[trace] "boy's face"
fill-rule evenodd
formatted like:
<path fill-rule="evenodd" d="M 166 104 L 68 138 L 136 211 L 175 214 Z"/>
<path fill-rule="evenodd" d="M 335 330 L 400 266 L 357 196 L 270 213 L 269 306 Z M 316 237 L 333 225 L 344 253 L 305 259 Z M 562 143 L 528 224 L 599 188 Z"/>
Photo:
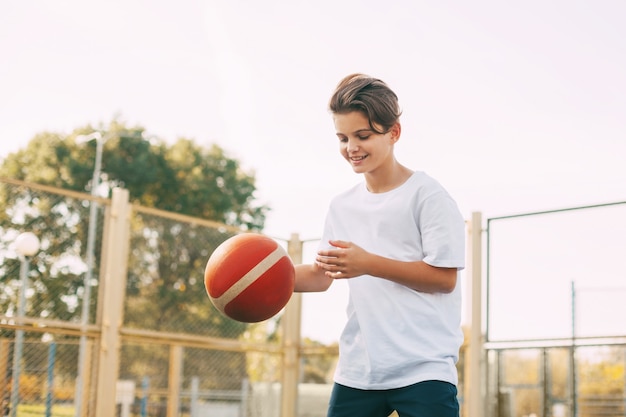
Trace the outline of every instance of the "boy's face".
<path fill-rule="evenodd" d="M 370 127 L 368 118 L 361 112 L 355 111 L 350 113 L 340 114 L 334 114 L 333 117 L 337 136 L 339 140 L 340 152 L 344 158 L 348 161 L 356 173 L 373 173 L 379 168 L 394 162 L 393 150 L 394 146 L 399 137 L 399 125 L 395 125 L 387 133 L 381 134 L 375 132 Z"/>

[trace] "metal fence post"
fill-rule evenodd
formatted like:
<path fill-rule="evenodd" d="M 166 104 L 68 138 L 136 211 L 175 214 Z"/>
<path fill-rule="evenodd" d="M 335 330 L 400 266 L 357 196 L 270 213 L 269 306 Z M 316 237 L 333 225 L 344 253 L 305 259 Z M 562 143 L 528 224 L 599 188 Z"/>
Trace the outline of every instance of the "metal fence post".
<path fill-rule="evenodd" d="M 102 290 L 101 321 L 101 337 L 98 355 L 97 378 L 95 412 L 95 417 L 111 417 L 116 415 L 116 385 L 119 373 L 120 335 L 120 328 L 123 322 L 123 309 L 126 290 L 127 269 L 130 229 L 130 207 L 128 190 L 115 188 L 112 193 L 112 200 L 105 217 L 105 230 L 103 242 L 103 260 L 101 268 L 100 292 Z"/>
<path fill-rule="evenodd" d="M 56 342 L 53 341 L 49 343 L 48 354 L 47 381 L 46 397 L 45 406 L 45 417 L 52 417 L 52 411 L 54 395 L 54 370 L 56 359 Z"/>
<path fill-rule="evenodd" d="M 140 402 L 140 417 L 146 417 L 147 415 L 148 396 L 149 384 L 149 378 L 145 375 L 142 380 L 142 396 Z"/>

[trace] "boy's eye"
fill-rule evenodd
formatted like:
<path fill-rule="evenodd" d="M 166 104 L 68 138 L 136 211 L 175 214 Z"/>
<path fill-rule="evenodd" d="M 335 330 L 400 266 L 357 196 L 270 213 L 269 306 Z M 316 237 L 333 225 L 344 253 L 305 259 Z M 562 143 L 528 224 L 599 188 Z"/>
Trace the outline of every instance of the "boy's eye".
<path fill-rule="evenodd" d="M 371 135 L 372 134 L 359 134 L 355 137 L 359 140 L 364 141 L 368 139 Z M 342 143 L 348 142 L 348 137 L 342 136 L 338 136 L 339 141 Z"/>

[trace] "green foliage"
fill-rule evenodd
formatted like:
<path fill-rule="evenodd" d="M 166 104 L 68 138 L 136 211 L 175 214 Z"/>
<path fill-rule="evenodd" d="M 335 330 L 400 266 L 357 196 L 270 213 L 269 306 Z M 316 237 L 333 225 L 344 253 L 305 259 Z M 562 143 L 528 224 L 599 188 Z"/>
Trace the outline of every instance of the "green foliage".
<path fill-rule="evenodd" d="M 243 172 L 238 161 L 228 157 L 218 145 L 212 145 L 207 150 L 190 139 L 181 138 L 171 146 L 156 138 L 145 139 L 145 130 L 140 127 L 128 127 L 113 120 L 108 128 L 95 129 L 89 126 L 78 129 L 66 136 L 48 132 L 36 135 L 25 148 L 9 155 L 0 164 L 0 176 L 80 191 L 90 190 L 96 150 L 96 139 L 83 144 L 77 142 L 78 137 L 97 131 L 104 137 L 101 182 L 110 189 L 118 186 L 128 189 L 132 203 L 216 221 L 250 230 L 262 230 L 268 207 L 255 204 L 254 195 L 256 190 L 254 173 Z"/>
<path fill-rule="evenodd" d="M 500 389 L 511 390 L 514 410 L 514 415 L 525 415 L 538 414 L 543 406 L 542 396 L 546 396 L 544 401 L 566 404 L 571 397 L 571 352 L 569 348 L 555 347 L 546 349 L 546 357 L 540 349 L 506 350 L 500 353 L 500 364 L 503 368 L 499 374 Z M 591 346 L 576 349 L 576 399 L 580 415 L 588 416 L 623 415 L 624 365 L 624 346 Z M 546 369 L 542 369 L 542 363 L 545 359 Z"/>
<path fill-rule="evenodd" d="M 262 231 L 268 207 L 255 202 L 255 176 L 242 170 L 238 161 L 230 158 L 217 144 L 205 149 L 189 139 L 180 139 L 171 146 L 156 138 L 146 138 L 142 127 L 132 127 L 113 121 L 107 128 L 88 126 L 77 129 L 68 136 L 47 132 L 36 135 L 25 148 L 9 155 L 0 162 L 0 176 L 82 192 L 90 191 L 96 152 L 96 140 L 80 143 L 79 136 L 99 131 L 103 139 L 102 165 L 98 195 L 109 193 L 116 186 L 129 190 L 131 203 L 218 222 L 244 230 Z M 132 217 L 128 284 L 125 311 L 125 325 L 137 328 L 237 338 L 245 329 L 245 325 L 225 318 L 208 302 L 203 279 L 204 266 L 213 250 L 234 232 L 135 212 Z M 41 239 L 41 250 L 30 260 L 29 289 L 27 316 L 79 322 L 83 293 L 90 201 L 66 197 L 0 182 L 0 312 L 14 315 L 19 289 L 19 262 L 6 249 L 21 231 L 32 231 Z M 94 271 L 94 291 L 91 298 L 90 323 L 95 319 L 104 215 L 99 209 Z"/>
<path fill-rule="evenodd" d="M 605 395 L 609 394 L 622 395 L 624 388 L 624 379 L 625 373 L 623 356 L 623 352 L 608 348 L 603 352 L 596 352 L 592 360 L 581 360 L 579 366 L 579 378 L 580 382 L 579 387 L 581 394 L 589 396 Z"/>

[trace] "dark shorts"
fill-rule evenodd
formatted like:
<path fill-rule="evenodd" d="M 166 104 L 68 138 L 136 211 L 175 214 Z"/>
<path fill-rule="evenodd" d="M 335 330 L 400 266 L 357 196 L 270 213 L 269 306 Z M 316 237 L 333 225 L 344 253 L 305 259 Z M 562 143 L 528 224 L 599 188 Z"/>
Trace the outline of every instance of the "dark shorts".
<path fill-rule="evenodd" d="M 395 410 L 400 417 L 459 417 L 459 407 L 456 387 L 452 384 L 440 381 L 424 381 L 406 387 L 386 390 L 363 390 L 351 388 L 335 383 L 331 395 L 327 417 L 387 417 Z"/>

